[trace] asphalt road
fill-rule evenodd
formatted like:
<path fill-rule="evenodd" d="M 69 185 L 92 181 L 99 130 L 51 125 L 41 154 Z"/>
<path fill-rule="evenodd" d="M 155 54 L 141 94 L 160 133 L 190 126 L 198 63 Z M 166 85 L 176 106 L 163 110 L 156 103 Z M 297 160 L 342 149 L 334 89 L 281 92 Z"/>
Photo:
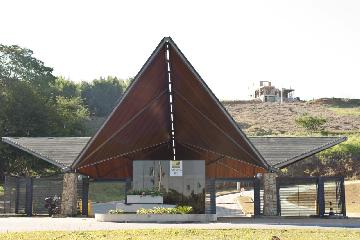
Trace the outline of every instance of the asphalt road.
<path fill-rule="evenodd" d="M 14 232 L 37 231 L 77 231 L 100 230 L 116 230 L 139 229 L 163 229 L 167 228 L 190 229 L 239 229 L 243 228 L 266 229 L 284 229 L 325 228 L 325 229 L 350 228 L 360 230 L 360 218 L 352 219 L 319 219 L 307 218 L 303 219 L 275 218 L 259 218 L 255 219 L 251 218 L 243 218 L 231 220 L 227 219 L 226 222 L 206 223 L 183 223 L 173 224 L 143 223 L 123 223 L 101 222 L 97 222 L 92 218 L 60 218 L 38 217 L 0 217 L 0 232 Z"/>

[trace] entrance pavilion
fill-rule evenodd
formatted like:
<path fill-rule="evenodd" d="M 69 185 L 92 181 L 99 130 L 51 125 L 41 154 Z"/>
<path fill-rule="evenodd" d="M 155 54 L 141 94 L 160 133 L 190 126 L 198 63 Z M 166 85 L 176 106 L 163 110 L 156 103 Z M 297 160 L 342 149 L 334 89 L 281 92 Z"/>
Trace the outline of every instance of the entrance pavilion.
<path fill-rule="evenodd" d="M 247 137 L 212 92 L 171 38 L 163 38 L 139 72 L 118 104 L 101 127 L 92 138 L 63 137 L 57 138 L 29 138 L 3 137 L 3 141 L 62 168 L 66 173 L 64 177 L 63 208 L 64 214 L 73 214 L 74 196 L 77 174 L 85 175 L 93 179 L 131 179 L 140 190 L 146 181 L 145 170 L 153 168 L 147 162 L 161 161 L 165 170 L 161 173 L 167 181 L 166 189 L 172 186 L 176 189 L 184 188 L 185 184 L 180 186 L 177 182 L 180 178 L 191 183 L 190 189 L 195 188 L 196 180 L 204 188 L 208 180 L 251 178 L 262 175 L 264 186 L 264 215 L 276 215 L 276 172 L 280 169 L 346 140 L 344 137 L 312 137 L 308 138 L 286 137 Z M 172 166 L 175 160 L 180 164 L 181 171 L 180 175 L 172 174 Z"/>

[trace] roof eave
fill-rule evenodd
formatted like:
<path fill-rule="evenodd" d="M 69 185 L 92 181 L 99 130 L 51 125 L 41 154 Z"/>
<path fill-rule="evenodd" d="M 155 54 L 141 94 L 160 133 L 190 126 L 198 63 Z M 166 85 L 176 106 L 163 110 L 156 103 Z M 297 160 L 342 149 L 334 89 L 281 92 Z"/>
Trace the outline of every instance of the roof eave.
<path fill-rule="evenodd" d="M 276 165 L 272 166 L 278 169 L 281 169 L 286 167 L 297 162 L 313 155 L 329 148 L 334 146 L 347 140 L 347 138 L 346 136 L 342 136 L 329 143 L 326 144 L 318 148 L 312 150 L 308 152 L 302 154 L 293 158 L 287 160 L 283 162 L 275 164 Z"/>
<path fill-rule="evenodd" d="M 24 147 L 17 143 L 13 141 L 12 141 L 10 137 L 1 137 L 2 141 L 12 146 L 22 150 L 36 157 L 46 161 L 51 164 L 52 164 L 60 168 L 63 172 L 67 172 L 71 170 L 72 169 L 68 166 L 65 166 L 61 164 L 58 162 L 52 160 L 47 157 L 36 152 L 31 150 L 31 149 Z"/>

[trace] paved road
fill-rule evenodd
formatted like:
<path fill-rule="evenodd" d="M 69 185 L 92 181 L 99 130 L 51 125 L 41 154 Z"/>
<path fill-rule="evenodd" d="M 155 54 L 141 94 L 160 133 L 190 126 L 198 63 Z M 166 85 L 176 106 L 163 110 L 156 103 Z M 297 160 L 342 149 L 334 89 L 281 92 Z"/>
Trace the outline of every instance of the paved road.
<path fill-rule="evenodd" d="M 360 231 L 360 219 L 293 219 L 271 218 L 257 218 L 259 219 L 247 218 L 237 219 L 232 221 L 212 223 L 190 223 L 168 224 L 146 223 L 123 223 L 97 222 L 92 218 L 59 218 L 37 217 L 0 217 L 0 232 L 42 231 L 63 231 L 108 230 L 144 229 L 156 229 L 175 228 L 180 229 L 184 228 L 189 229 L 236 229 L 240 228 L 269 229 L 289 229 L 318 228 L 329 228 L 333 229 L 344 228 L 352 228 Z"/>

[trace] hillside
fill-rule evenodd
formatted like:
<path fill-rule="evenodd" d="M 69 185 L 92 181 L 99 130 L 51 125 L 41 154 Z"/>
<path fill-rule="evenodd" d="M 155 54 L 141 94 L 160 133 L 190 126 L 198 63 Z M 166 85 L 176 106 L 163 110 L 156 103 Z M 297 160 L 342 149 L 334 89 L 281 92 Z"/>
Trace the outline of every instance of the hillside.
<path fill-rule="evenodd" d="M 265 103 L 249 101 L 227 101 L 222 103 L 244 131 L 249 135 L 301 135 L 305 134 L 303 129 L 296 124 L 295 119 L 305 114 L 321 117 L 326 119 L 325 129 L 324 130 L 330 134 L 343 134 L 347 135 L 356 133 L 360 133 L 360 100 L 325 99 L 321 99 L 312 101 L 304 102 L 285 103 L 281 104 L 277 103 Z"/>
<path fill-rule="evenodd" d="M 324 117 L 327 121 L 324 130 L 330 134 L 339 134 L 346 135 L 360 133 L 360 100 L 326 99 L 320 99 L 312 101 L 304 102 L 285 103 L 281 104 L 277 103 L 266 103 L 250 101 L 227 101 L 221 102 L 246 134 L 251 135 L 302 135 L 307 134 L 301 127 L 297 126 L 295 119 L 304 114 L 308 114 L 312 116 Z M 107 117 L 92 117 L 87 123 L 88 135 L 93 135 Z"/>
<path fill-rule="evenodd" d="M 347 141 L 307 159 L 292 165 L 285 170 L 284 174 L 294 175 L 298 176 L 305 175 L 317 176 L 342 175 L 348 178 L 352 178 L 359 179 L 360 175 L 360 100 L 328 99 L 320 99 L 306 102 L 282 103 L 284 104 L 238 101 L 229 101 L 222 103 L 247 135 L 317 135 L 323 134 L 334 135 L 344 135 L 348 137 Z M 324 129 L 321 133 L 317 132 L 307 132 L 302 127 L 298 126 L 295 120 L 305 114 L 309 116 L 320 117 L 326 120 Z"/>

